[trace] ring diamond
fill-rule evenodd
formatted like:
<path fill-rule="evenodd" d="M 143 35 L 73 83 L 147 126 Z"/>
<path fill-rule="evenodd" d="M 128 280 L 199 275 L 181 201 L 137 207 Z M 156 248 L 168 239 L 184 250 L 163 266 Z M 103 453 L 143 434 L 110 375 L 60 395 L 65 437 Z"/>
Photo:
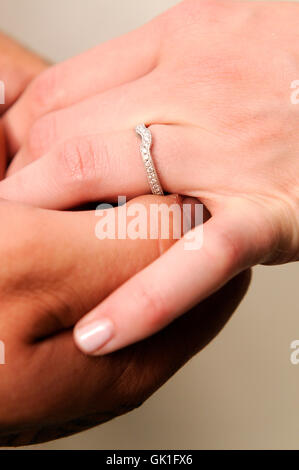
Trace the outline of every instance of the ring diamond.
<path fill-rule="evenodd" d="M 136 133 L 140 136 L 142 141 L 140 149 L 142 158 L 145 168 L 148 180 L 151 190 L 154 195 L 164 195 L 164 193 L 157 174 L 153 160 L 151 154 L 152 134 L 149 128 L 144 124 L 139 124 L 135 129 Z"/>

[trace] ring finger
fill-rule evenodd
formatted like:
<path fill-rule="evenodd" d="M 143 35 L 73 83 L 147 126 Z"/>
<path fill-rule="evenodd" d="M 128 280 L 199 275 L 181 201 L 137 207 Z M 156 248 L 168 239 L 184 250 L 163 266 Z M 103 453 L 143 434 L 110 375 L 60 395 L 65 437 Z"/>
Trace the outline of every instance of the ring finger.
<path fill-rule="evenodd" d="M 87 202 L 103 200 L 116 201 L 118 196 L 133 197 L 151 192 L 141 155 L 139 140 L 133 129 L 114 133 L 88 135 L 72 138 L 56 146 L 52 150 L 0 182 L 0 197 L 41 207 L 59 209 L 74 207 Z M 172 125 L 150 125 L 153 137 L 152 156 L 164 191 L 200 197 L 213 178 L 214 185 L 216 181 L 210 166 L 215 164 L 210 154 L 210 165 L 201 163 L 200 155 L 206 155 L 210 137 L 207 133 L 202 135 L 197 128 Z M 191 161 L 197 158 L 200 169 L 199 177 Z M 26 163 L 32 159 L 28 153 Z M 187 190 L 185 181 L 189 182 Z"/>

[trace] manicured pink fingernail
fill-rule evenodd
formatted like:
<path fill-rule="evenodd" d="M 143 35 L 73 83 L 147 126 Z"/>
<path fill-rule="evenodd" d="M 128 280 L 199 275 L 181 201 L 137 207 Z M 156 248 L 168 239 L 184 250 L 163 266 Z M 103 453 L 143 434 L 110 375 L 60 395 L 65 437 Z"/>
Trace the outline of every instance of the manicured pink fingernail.
<path fill-rule="evenodd" d="M 84 352 L 88 354 L 94 353 L 101 348 L 113 337 L 114 333 L 114 326 L 111 320 L 104 318 L 102 319 L 93 321 L 93 322 L 75 328 L 74 334 L 75 340 L 79 348 Z"/>

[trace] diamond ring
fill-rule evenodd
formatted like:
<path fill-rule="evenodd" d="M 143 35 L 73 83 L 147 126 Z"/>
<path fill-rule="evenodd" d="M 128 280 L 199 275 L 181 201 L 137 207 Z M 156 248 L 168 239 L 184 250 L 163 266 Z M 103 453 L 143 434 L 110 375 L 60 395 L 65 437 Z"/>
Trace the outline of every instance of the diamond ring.
<path fill-rule="evenodd" d="M 151 155 L 152 135 L 150 129 L 145 126 L 145 124 L 139 124 L 135 129 L 136 133 L 140 136 L 142 140 L 140 149 L 143 162 L 144 163 L 148 181 L 152 192 L 155 195 L 164 195 L 164 193 L 157 174 L 153 160 Z"/>

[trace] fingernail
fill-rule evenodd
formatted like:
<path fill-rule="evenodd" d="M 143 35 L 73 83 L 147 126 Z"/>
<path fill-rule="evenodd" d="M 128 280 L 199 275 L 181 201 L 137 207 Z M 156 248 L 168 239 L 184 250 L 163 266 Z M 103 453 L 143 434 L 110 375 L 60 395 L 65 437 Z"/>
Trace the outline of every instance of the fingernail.
<path fill-rule="evenodd" d="M 114 326 L 111 320 L 105 318 L 103 319 L 97 320 L 90 323 L 86 324 L 81 327 L 80 326 L 75 329 L 74 334 L 75 340 L 79 348 L 85 353 L 90 354 L 94 353 L 101 348 L 113 337 L 114 333 Z"/>

